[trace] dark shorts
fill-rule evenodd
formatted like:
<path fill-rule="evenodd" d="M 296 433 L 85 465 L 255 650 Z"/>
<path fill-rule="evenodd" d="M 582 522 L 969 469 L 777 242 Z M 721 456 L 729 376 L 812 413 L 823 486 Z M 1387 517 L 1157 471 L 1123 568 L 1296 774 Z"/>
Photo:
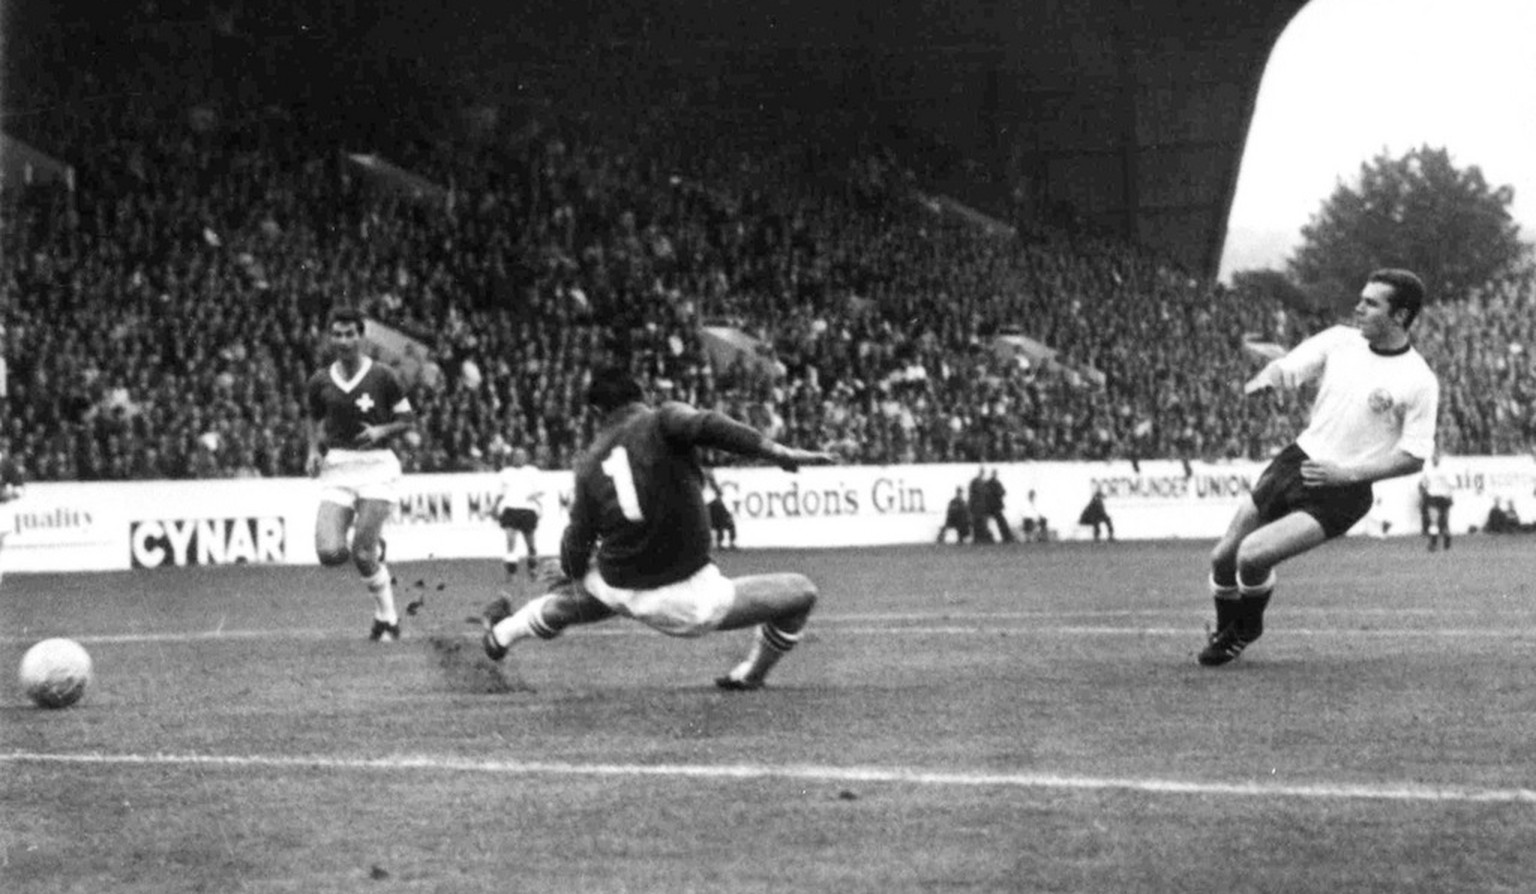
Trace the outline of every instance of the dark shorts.
<path fill-rule="evenodd" d="M 1328 538 L 1341 537 L 1371 510 L 1374 501 L 1372 486 L 1368 483 L 1329 487 L 1308 487 L 1302 479 L 1301 464 L 1310 458 L 1298 445 L 1290 444 L 1276 457 L 1262 474 L 1251 494 L 1264 525 L 1297 511 L 1310 515 L 1319 522 Z"/>
<path fill-rule="evenodd" d="M 532 510 L 508 508 L 501 511 L 499 518 L 500 526 L 505 529 L 509 529 L 528 534 L 535 533 L 538 522 L 538 514 Z"/>
<path fill-rule="evenodd" d="M 1112 522 L 1103 504 L 1089 504 L 1080 515 L 1079 524 L 1086 525 L 1102 524 Z"/>

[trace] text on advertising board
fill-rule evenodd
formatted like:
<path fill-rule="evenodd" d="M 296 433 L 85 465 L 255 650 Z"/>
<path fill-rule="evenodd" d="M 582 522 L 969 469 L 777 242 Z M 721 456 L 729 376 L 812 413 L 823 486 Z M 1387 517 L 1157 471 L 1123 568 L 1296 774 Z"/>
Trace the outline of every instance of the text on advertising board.
<path fill-rule="evenodd" d="M 132 523 L 129 537 L 132 565 L 136 568 L 151 568 L 164 566 L 213 565 L 244 563 L 283 563 L 286 558 L 286 532 L 284 520 L 278 516 L 249 518 L 166 520 L 147 520 Z"/>

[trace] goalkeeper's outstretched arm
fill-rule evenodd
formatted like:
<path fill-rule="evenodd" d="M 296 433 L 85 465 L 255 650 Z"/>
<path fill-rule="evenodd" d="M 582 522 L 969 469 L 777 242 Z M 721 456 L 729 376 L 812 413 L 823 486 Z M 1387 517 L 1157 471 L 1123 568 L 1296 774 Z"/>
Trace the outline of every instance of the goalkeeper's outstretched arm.
<path fill-rule="evenodd" d="M 830 453 L 800 449 L 781 444 L 750 427 L 715 411 L 702 411 L 695 437 L 695 443 L 700 446 L 725 450 L 735 454 L 768 460 L 788 471 L 795 472 L 802 464 L 822 464 L 835 462 L 835 457 Z"/>

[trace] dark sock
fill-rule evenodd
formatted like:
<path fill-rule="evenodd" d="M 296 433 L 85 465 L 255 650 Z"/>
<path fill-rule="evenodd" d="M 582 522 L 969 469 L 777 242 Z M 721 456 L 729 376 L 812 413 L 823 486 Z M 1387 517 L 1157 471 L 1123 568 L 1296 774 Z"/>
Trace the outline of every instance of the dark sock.
<path fill-rule="evenodd" d="M 1250 642 L 1259 638 L 1263 632 L 1263 614 L 1269 603 L 1271 594 L 1267 592 L 1259 595 L 1245 595 L 1239 601 L 1241 611 L 1238 620 L 1240 631 L 1244 640 Z"/>
<path fill-rule="evenodd" d="M 1276 582 L 1276 576 L 1272 568 L 1260 582 L 1252 584 L 1244 581 L 1240 573 L 1238 577 L 1238 587 L 1240 595 L 1240 608 L 1238 616 L 1238 630 L 1241 637 L 1245 642 L 1251 642 L 1259 638 L 1263 632 L 1263 614 L 1268 604 Z"/>
<path fill-rule="evenodd" d="M 1242 603 L 1241 599 L 1235 598 L 1213 597 L 1216 615 L 1216 631 L 1220 632 L 1232 624 L 1238 622 Z"/>

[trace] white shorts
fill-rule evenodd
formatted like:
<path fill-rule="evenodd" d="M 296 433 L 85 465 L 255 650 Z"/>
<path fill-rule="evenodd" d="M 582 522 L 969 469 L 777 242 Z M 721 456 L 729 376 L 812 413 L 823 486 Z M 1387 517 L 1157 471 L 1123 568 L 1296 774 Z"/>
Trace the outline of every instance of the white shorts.
<path fill-rule="evenodd" d="M 403 472 L 398 457 L 389 449 L 362 450 L 332 449 L 325 455 L 318 477 L 321 488 L 320 500 L 350 507 L 362 499 L 394 501 L 398 498 L 396 489 Z"/>
<path fill-rule="evenodd" d="M 632 618 L 668 635 L 683 637 L 696 637 L 716 629 L 733 607 L 736 593 L 736 583 L 725 577 L 713 563 L 706 565 L 688 579 L 655 589 L 633 590 L 614 587 L 605 582 L 595 567 L 582 579 L 586 591 L 619 614 Z"/>

